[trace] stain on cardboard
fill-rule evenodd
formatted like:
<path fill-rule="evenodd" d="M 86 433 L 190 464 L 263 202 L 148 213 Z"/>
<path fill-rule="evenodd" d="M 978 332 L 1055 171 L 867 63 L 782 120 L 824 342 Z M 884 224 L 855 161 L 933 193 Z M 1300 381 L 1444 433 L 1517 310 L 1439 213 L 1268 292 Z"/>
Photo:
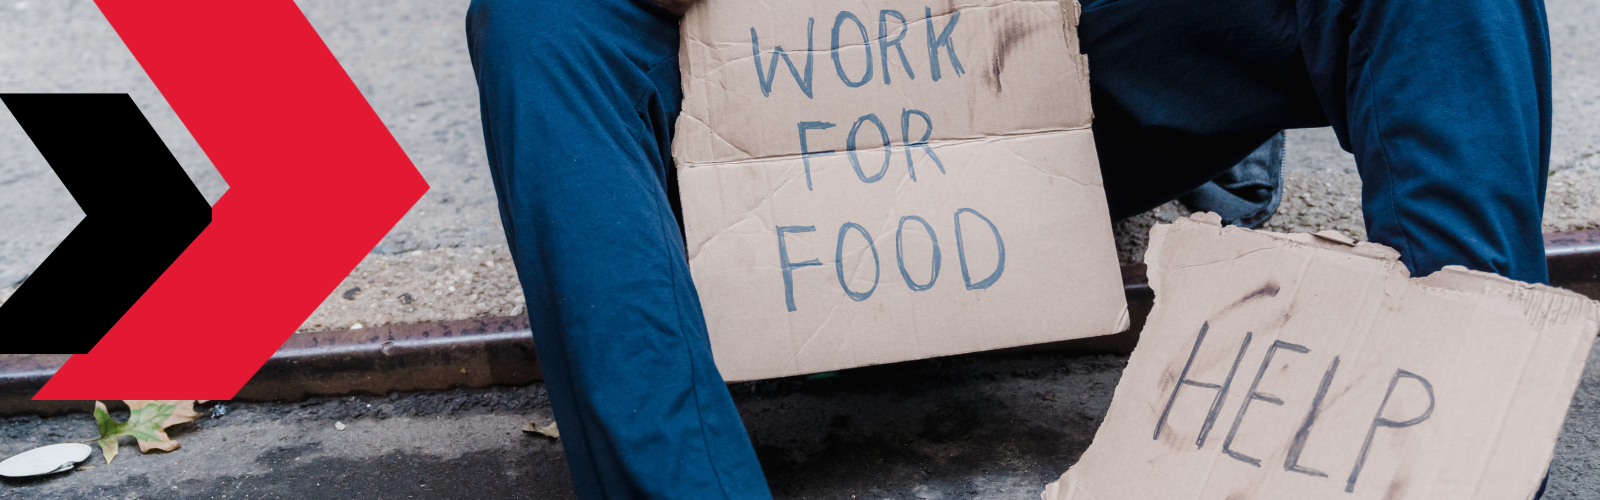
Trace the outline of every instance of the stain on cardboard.
<path fill-rule="evenodd" d="M 996 41 L 993 53 L 991 66 L 987 81 L 997 94 L 1003 92 L 1002 74 L 1005 69 L 1009 55 L 1015 50 L 1029 37 L 1038 31 L 1039 25 L 1030 21 L 1028 17 L 1020 13 L 1013 12 L 998 18 L 1000 25 L 995 27 Z"/>
<path fill-rule="evenodd" d="M 1389 486 L 1385 493 L 1384 500 L 1399 500 L 1403 498 L 1406 484 L 1404 479 L 1397 479 L 1389 484 Z"/>
<path fill-rule="evenodd" d="M 1244 305 L 1255 299 L 1276 297 L 1280 290 L 1280 286 L 1274 282 L 1268 282 L 1261 287 L 1243 297 L 1226 308 L 1230 309 Z"/>
<path fill-rule="evenodd" d="M 1177 381 L 1179 374 L 1177 371 L 1170 370 L 1163 373 L 1157 388 L 1159 392 L 1170 392 Z"/>
<path fill-rule="evenodd" d="M 1170 424 L 1163 424 L 1163 428 L 1160 434 L 1160 442 L 1168 449 L 1174 451 L 1186 451 L 1194 448 L 1194 444 L 1192 441 L 1186 442 L 1179 437 L 1179 433 L 1173 431 Z"/>

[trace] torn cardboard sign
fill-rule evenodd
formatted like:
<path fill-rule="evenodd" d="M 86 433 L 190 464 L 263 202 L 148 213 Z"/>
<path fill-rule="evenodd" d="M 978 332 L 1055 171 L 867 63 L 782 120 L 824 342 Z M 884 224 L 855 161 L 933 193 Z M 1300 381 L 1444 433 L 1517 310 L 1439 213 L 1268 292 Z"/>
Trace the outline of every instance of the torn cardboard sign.
<path fill-rule="evenodd" d="M 702 302 L 718 366 L 728 381 L 766 378 L 1114 333 L 1126 328 L 1127 316 L 1092 136 L 1086 64 L 1076 41 L 1077 5 L 1056 0 L 860 1 L 705 0 L 691 9 L 682 22 L 684 101 L 674 143 L 691 269 Z"/>
<path fill-rule="evenodd" d="M 1331 235 L 1285 235 L 1220 226 L 1216 216 L 1208 214 L 1153 228 L 1147 262 L 1157 301 L 1094 441 L 1083 457 L 1042 495 L 1046 499 L 1527 499 L 1540 485 L 1600 323 L 1600 305 L 1572 292 L 1453 267 L 1413 280 L 1390 248 Z"/>

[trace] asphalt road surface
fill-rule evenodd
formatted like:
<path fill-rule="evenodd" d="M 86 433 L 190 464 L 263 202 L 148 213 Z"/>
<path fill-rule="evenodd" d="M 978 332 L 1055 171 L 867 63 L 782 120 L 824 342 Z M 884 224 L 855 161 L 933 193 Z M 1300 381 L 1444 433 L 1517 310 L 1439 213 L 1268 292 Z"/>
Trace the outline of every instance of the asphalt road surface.
<path fill-rule="evenodd" d="M 1088 446 L 1109 405 L 1126 358 L 1112 355 L 981 354 L 841 371 L 835 378 L 791 378 L 730 386 L 776 499 L 1031 499 L 1075 462 Z M 73 498 L 144 499 L 562 499 L 573 498 L 559 442 L 519 431 L 526 422 L 550 423 L 551 415 L 542 385 L 317 399 L 288 404 L 224 403 L 229 413 L 178 427 L 171 435 L 184 446 L 175 452 L 139 454 L 129 439 L 114 463 L 106 464 L 97 450 L 85 464 L 94 467 L 36 479 L 0 481 L 0 499 Z M 1600 499 L 1600 355 L 1591 357 L 1557 449 L 1546 500 Z M 18 417 L 0 420 L 0 457 L 42 445 L 95 438 L 94 421 L 87 413 L 46 418 Z"/>

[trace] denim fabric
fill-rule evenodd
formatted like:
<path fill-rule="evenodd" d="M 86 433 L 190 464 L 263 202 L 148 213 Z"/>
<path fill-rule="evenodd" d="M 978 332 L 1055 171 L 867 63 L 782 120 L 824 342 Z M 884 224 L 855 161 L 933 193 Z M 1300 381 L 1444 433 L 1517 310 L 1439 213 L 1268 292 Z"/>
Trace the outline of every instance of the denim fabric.
<path fill-rule="evenodd" d="M 643 0 L 523 1 L 478 0 L 471 3 L 466 22 L 470 52 L 479 88 L 488 159 L 508 240 L 526 297 L 535 344 L 576 492 L 581 498 L 770 499 L 763 474 L 731 397 L 713 362 L 702 312 L 688 271 L 683 238 L 672 202 L 676 183 L 669 145 L 681 101 L 677 18 Z"/>
<path fill-rule="evenodd" d="M 1282 171 L 1285 149 L 1285 136 L 1281 133 L 1275 135 L 1240 162 L 1199 187 L 1179 198 L 1181 202 L 1192 210 L 1214 212 L 1221 216 L 1223 224 L 1255 229 L 1259 227 L 1272 216 L 1281 202 L 1283 192 L 1282 183 Z"/>
<path fill-rule="evenodd" d="M 1080 22 L 1080 39 L 1090 65 L 1095 137 L 1113 218 L 1137 214 L 1195 189 L 1241 160 L 1281 129 L 1332 126 L 1344 148 L 1355 155 L 1363 183 L 1363 208 L 1369 239 L 1396 248 L 1414 275 L 1427 275 L 1446 265 L 1460 265 L 1529 282 L 1547 282 L 1541 223 L 1550 141 L 1550 54 L 1542 0 L 1236 0 L 1209 2 L 1186 0 L 1086 0 Z"/>
<path fill-rule="evenodd" d="M 1550 131 L 1549 48 L 1540 0 L 1236 0 L 1089 0 L 1084 5 L 1079 34 L 1090 59 L 1096 140 L 1113 217 L 1128 217 L 1175 198 L 1218 176 L 1283 129 L 1332 125 L 1360 167 L 1369 238 L 1399 249 L 1407 266 L 1420 276 L 1452 263 L 1532 282 L 1546 282 L 1540 225 Z M 581 498 L 771 498 L 742 424 L 711 358 L 700 306 L 689 274 L 677 213 L 670 140 L 680 104 L 677 19 L 642 0 L 532 1 L 474 0 L 467 16 L 468 44 L 480 92 L 487 152 L 507 236 L 526 295 L 535 341 L 576 489 Z"/>

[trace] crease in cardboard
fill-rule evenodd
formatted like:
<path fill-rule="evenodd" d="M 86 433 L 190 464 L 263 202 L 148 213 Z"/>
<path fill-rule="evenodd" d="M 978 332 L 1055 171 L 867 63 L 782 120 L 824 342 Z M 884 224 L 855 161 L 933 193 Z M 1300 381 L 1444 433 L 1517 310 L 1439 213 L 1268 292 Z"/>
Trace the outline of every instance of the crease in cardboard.
<path fill-rule="evenodd" d="M 1517 373 L 1518 379 L 1514 387 L 1525 387 L 1523 381 L 1528 372 L 1525 368 L 1531 363 L 1536 350 L 1536 343 L 1523 352 Z M 1509 423 L 1505 416 L 1511 411 L 1510 404 L 1501 408 L 1497 420 L 1500 424 L 1498 429 L 1493 435 L 1497 446 L 1509 437 L 1506 431 L 1506 427 Z M 1483 457 L 1477 467 L 1480 487 L 1482 489 L 1482 483 L 1493 476 L 1485 472 L 1493 465 L 1488 457 Z M 1516 439 L 1522 439 L 1518 435 Z"/>
<path fill-rule="evenodd" d="M 792 161 L 800 159 L 800 155 L 785 155 L 778 157 L 721 162 L 708 162 L 690 165 L 680 164 L 679 170 L 708 167 L 723 168 L 756 168 L 767 167 L 783 170 L 787 179 L 771 192 L 775 194 L 785 190 L 792 184 L 804 178 L 804 174 L 792 166 L 780 166 L 775 162 L 785 160 Z M 1000 144 L 1021 163 L 1048 177 L 1062 179 L 1085 187 L 1102 189 L 1100 182 L 1085 182 L 1064 174 L 1052 173 L 1041 168 L 1017 152 L 1001 139 L 986 137 L 967 140 L 946 140 L 928 143 L 932 149 L 936 150 L 979 144 Z M 753 213 L 769 206 L 772 194 L 761 199 L 755 206 L 736 211 L 738 221 L 699 242 L 689 242 L 688 255 L 691 262 L 700 254 L 700 250 L 717 239 L 731 232 L 741 222 L 760 218 Z M 1066 133 L 1090 133 L 1086 126 L 1082 129 L 1056 130 L 1007 134 L 997 137 L 1004 138 L 1025 138 L 1047 136 Z M 896 189 L 897 196 L 916 181 L 906 175 Z M 885 219 L 884 228 L 889 224 L 890 219 Z"/>
<path fill-rule="evenodd" d="M 973 137 L 958 137 L 939 139 L 931 139 L 924 144 L 933 149 L 947 148 L 973 144 L 994 143 L 1015 139 L 1079 132 L 1090 132 L 1092 125 L 1086 124 L 1078 127 L 1025 130 L 1008 133 L 985 134 Z M 755 164 L 779 161 L 794 161 L 803 159 L 802 153 L 783 153 L 757 157 L 751 157 L 728 160 L 688 161 L 678 161 L 678 170 L 712 167 L 745 167 Z M 748 155 L 749 153 L 736 147 L 713 132 L 706 130 L 705 134 Z M 906 148 L 907 144 L 895 144 L 891 142 L 890 148 Z M 686 117 L 694 121 L 704 123 L 692 117 Z M 908 145 L 921 148 L 922 144 Z M 1047 173 L 1046 175 L 1059 176 Z"/>
<path fill-rule="evenodd" d="M 677 126 L 681 127 L 684 126 L 682 120 L 687 120 L 692 122 L 700 130 L 695 130 L 695 133 L 689 134 L 679 134 L 687 136 L 702 135 L 706 136 L 708 140 L 713 139 L 730 148 L 734 149 L 752 160 L 762 160 L 768 158 L 757 158 L 751 153 L 729 141 L 725 140 L 712 129 L 706 122 L 689 113 L 685 112 L 680 114 L 680 121 Z M 680 169 L 688 168 L 695 165 L 695 162 L 680 162 Z M 800 156 L 795 153 L 794 157 Z"/>
<path fill-rule="evenodd" d="M 1063 174 L 1051 172 L 1039 167 L 1036 163 L 1017 153 L 1010 143 L 1006 141 L 996 141 L 995 143 L 1001 146 L 1014 157 L 1016 158 L 1017 162 L 1023 164 L 1048 177 L 1066 180 L 1087 187 L 1095 187 L 1104 188 L 1100 183 L 1090 184 Z"/>

